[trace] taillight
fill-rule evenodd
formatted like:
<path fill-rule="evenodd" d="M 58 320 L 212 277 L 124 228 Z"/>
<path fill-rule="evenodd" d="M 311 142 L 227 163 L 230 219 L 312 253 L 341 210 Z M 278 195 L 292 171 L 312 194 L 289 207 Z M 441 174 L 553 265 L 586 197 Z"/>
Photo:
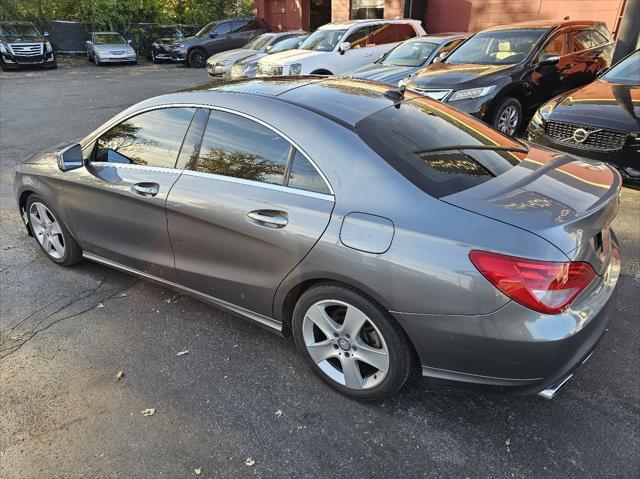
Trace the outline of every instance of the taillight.
<path fill-rule="evenodd" d="M 596 275 L 591 265 L 585 262 L 552 262 L 533 260 L 477 250 L 472 250 L 469 255 L 472 262 L 475 266 L 494 286 L 511 299 L 530 309 L 547 314 L 557 314 L 565 310 L 574 298 L 588 286 Z"/>

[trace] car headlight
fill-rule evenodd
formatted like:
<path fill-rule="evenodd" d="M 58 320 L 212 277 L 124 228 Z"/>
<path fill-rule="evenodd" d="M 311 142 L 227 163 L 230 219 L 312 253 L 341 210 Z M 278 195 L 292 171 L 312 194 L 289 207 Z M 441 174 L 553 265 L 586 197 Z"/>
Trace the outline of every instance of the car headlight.
<path fill-rule="evenodd" d="M 542 105 L 534 114 L 531 120 L 531 124 L 536 125 L 534 126 L 542 127 L 555 107 L 555 103 L 553 100 Z"/>
<path fill-rule="evenodd" d="M 0 42 L 0 53 L 7 54 L 8 52 L 7 47 L 4 45 L 5 44 Z"/>
<path fill-rule="evenodd" d="M 257 71 L 257 62 L 253 63 L 250 63 L 245 66 L 244 71 L 246 72 L 250 72 Z"/>
<path fill-rule="evenodd" d="M 302 65 L 299 63 L 294 63 L 296 64 L 291 64 L 289 67 L 289 75 L 298 75 L 301 73 L 301 69 Z"/>
<path fill-rule="evenodd" d="M 52 47 L 51 43 L 47 41 L 46 43 L 45 41 L 45 47 L 47 52 L 52 52 Z"/>
<path fill-rule="evenodd" d="M 485 96 L 495 89 L 497 85 L 490 85 L 492 86 L 474 88 L 456 91 L 447 101 L 454 101 L 458 100 L 479 98 Z"/>
<path fill-rule="evenodd" d="M 216 65 L 221 66 L 227 66 L 231 64 L 231 61 L 229 60 L 223 60 L 216 62 Z"/>

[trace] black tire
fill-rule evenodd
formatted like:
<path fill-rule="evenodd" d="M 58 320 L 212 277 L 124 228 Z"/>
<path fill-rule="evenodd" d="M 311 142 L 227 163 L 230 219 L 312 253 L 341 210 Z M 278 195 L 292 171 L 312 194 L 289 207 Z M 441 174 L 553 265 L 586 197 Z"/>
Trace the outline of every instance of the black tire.
<path fill-rule="evenodd" d="M 57 264 L 63 266 L 70 266 L 83 260 L 81 249 L 69 231 L 60 218 L 60 216 L 46 201 L 36 194 L 33 194 L 28 197 L 26 205 L 27 216 L 29 217 L 29 227 L 33 235 L 36 242 L 44 253 L 47 258 Z M 31 219 L 28 214 L 34 202 L 42 203 L 54 217 L 60 228 L 63 239 L 64 249 L 64 255 L 60 258 L 56 258 L 50 255 L 36 237 L 36 234 L 31 224 Z"/>
<path fill-rule="evenodd" d="M 161 61 L 157 58 L 154 50 L 152 50 L 151 55 L 151 59 L 154 64 L 159 64 L 160 62 Z"/>
<path fill-rule="evenodd" d="M 508 135 L 513 136 L 519 133 L 523 123 L 523 111 L 522 106 L 517 99 L 510 97 L 505 97 L 500 99 L 494 108 L 491 120 L 492 126 L 498 130 Z M 510 112 L 514 112 L 517 116 L 514 124 L 511 118 Z"/>
<path fill-rule="evenodd" d="M 187 63 L 189 67 L 196 68 L 203 68 L 206 66 L 206 62 L 207 58 L 205 53 L 202 49 L 198 48 L 193 48 L 188 54 Z"/>
<path fill-rule="evenodd" d="M 297 347 L 313 371 L 330 386 L 345 395 L 360 400 L 378 400 L 395 394 L 407 381 L 411 375 L 415 364 L 415 353 L 406 335 L 390 314 L 370 299 L 354 289 L 331 283 L 324 283 L 312 287 L 303 293 L 298 300 L 293 312 L 292 323 L 292 329 Z M 367 389 L 354 389 L 346 386 L 329 377 L 315 362 L 311 357 L 305 343 L 303 328 L 304 318 L 310 307 L 321 301 L 339 301 L 354 306 L 366 315 L 368 319 L 378 330 L 382 337 L 388 351 L 389 366 L 383 380 L 374 386 Z M 362 363 L 358 363 L 358 370 L 362 372 Z M 336 351 L 342 351 L 335 346 Z M 356 353 L 351 352 L 354 358 Z"/>

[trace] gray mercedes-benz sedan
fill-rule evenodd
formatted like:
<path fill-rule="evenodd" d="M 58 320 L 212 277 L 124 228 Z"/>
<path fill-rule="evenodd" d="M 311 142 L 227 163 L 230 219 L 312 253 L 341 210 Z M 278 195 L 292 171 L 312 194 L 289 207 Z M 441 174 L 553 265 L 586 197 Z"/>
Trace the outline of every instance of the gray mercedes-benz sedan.
<path fill-rule="evenodd" d="M 612 167 L 509 138 L 470 116 L 428 98 L 375 83 L 336 78 L 286 77 L 276 79 L 221 83 L 146 100 L 130 107 L 66 150 L 33 157 L 17 167 L 15 185 L 18 205 L 28 231 L 51 261 L 68 267 L 84 258 L 151 280 L 231 311 L 282 335 L 292 333 L 304 359 L 322 379 L 340 392 L 359 399 L 377 399 L 397 392 L 416 370 L 429 377 L 490 386 L 520 394 L 538 393 L 551 398 L 595 348 L 607 325 L 620 268 L 619 242 L 610 227 L 618 208 L 622 179 Z"/>

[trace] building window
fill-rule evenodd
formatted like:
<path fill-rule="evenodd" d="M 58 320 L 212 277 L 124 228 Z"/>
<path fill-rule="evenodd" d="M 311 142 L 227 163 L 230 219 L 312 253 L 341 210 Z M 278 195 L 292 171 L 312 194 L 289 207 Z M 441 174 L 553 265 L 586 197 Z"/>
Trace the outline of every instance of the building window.
<path fill-rule="evenodd" d="M 382 19 L 384 16 L 384 0 L 352 0 L 351 5 L 351 19 Z"/>

